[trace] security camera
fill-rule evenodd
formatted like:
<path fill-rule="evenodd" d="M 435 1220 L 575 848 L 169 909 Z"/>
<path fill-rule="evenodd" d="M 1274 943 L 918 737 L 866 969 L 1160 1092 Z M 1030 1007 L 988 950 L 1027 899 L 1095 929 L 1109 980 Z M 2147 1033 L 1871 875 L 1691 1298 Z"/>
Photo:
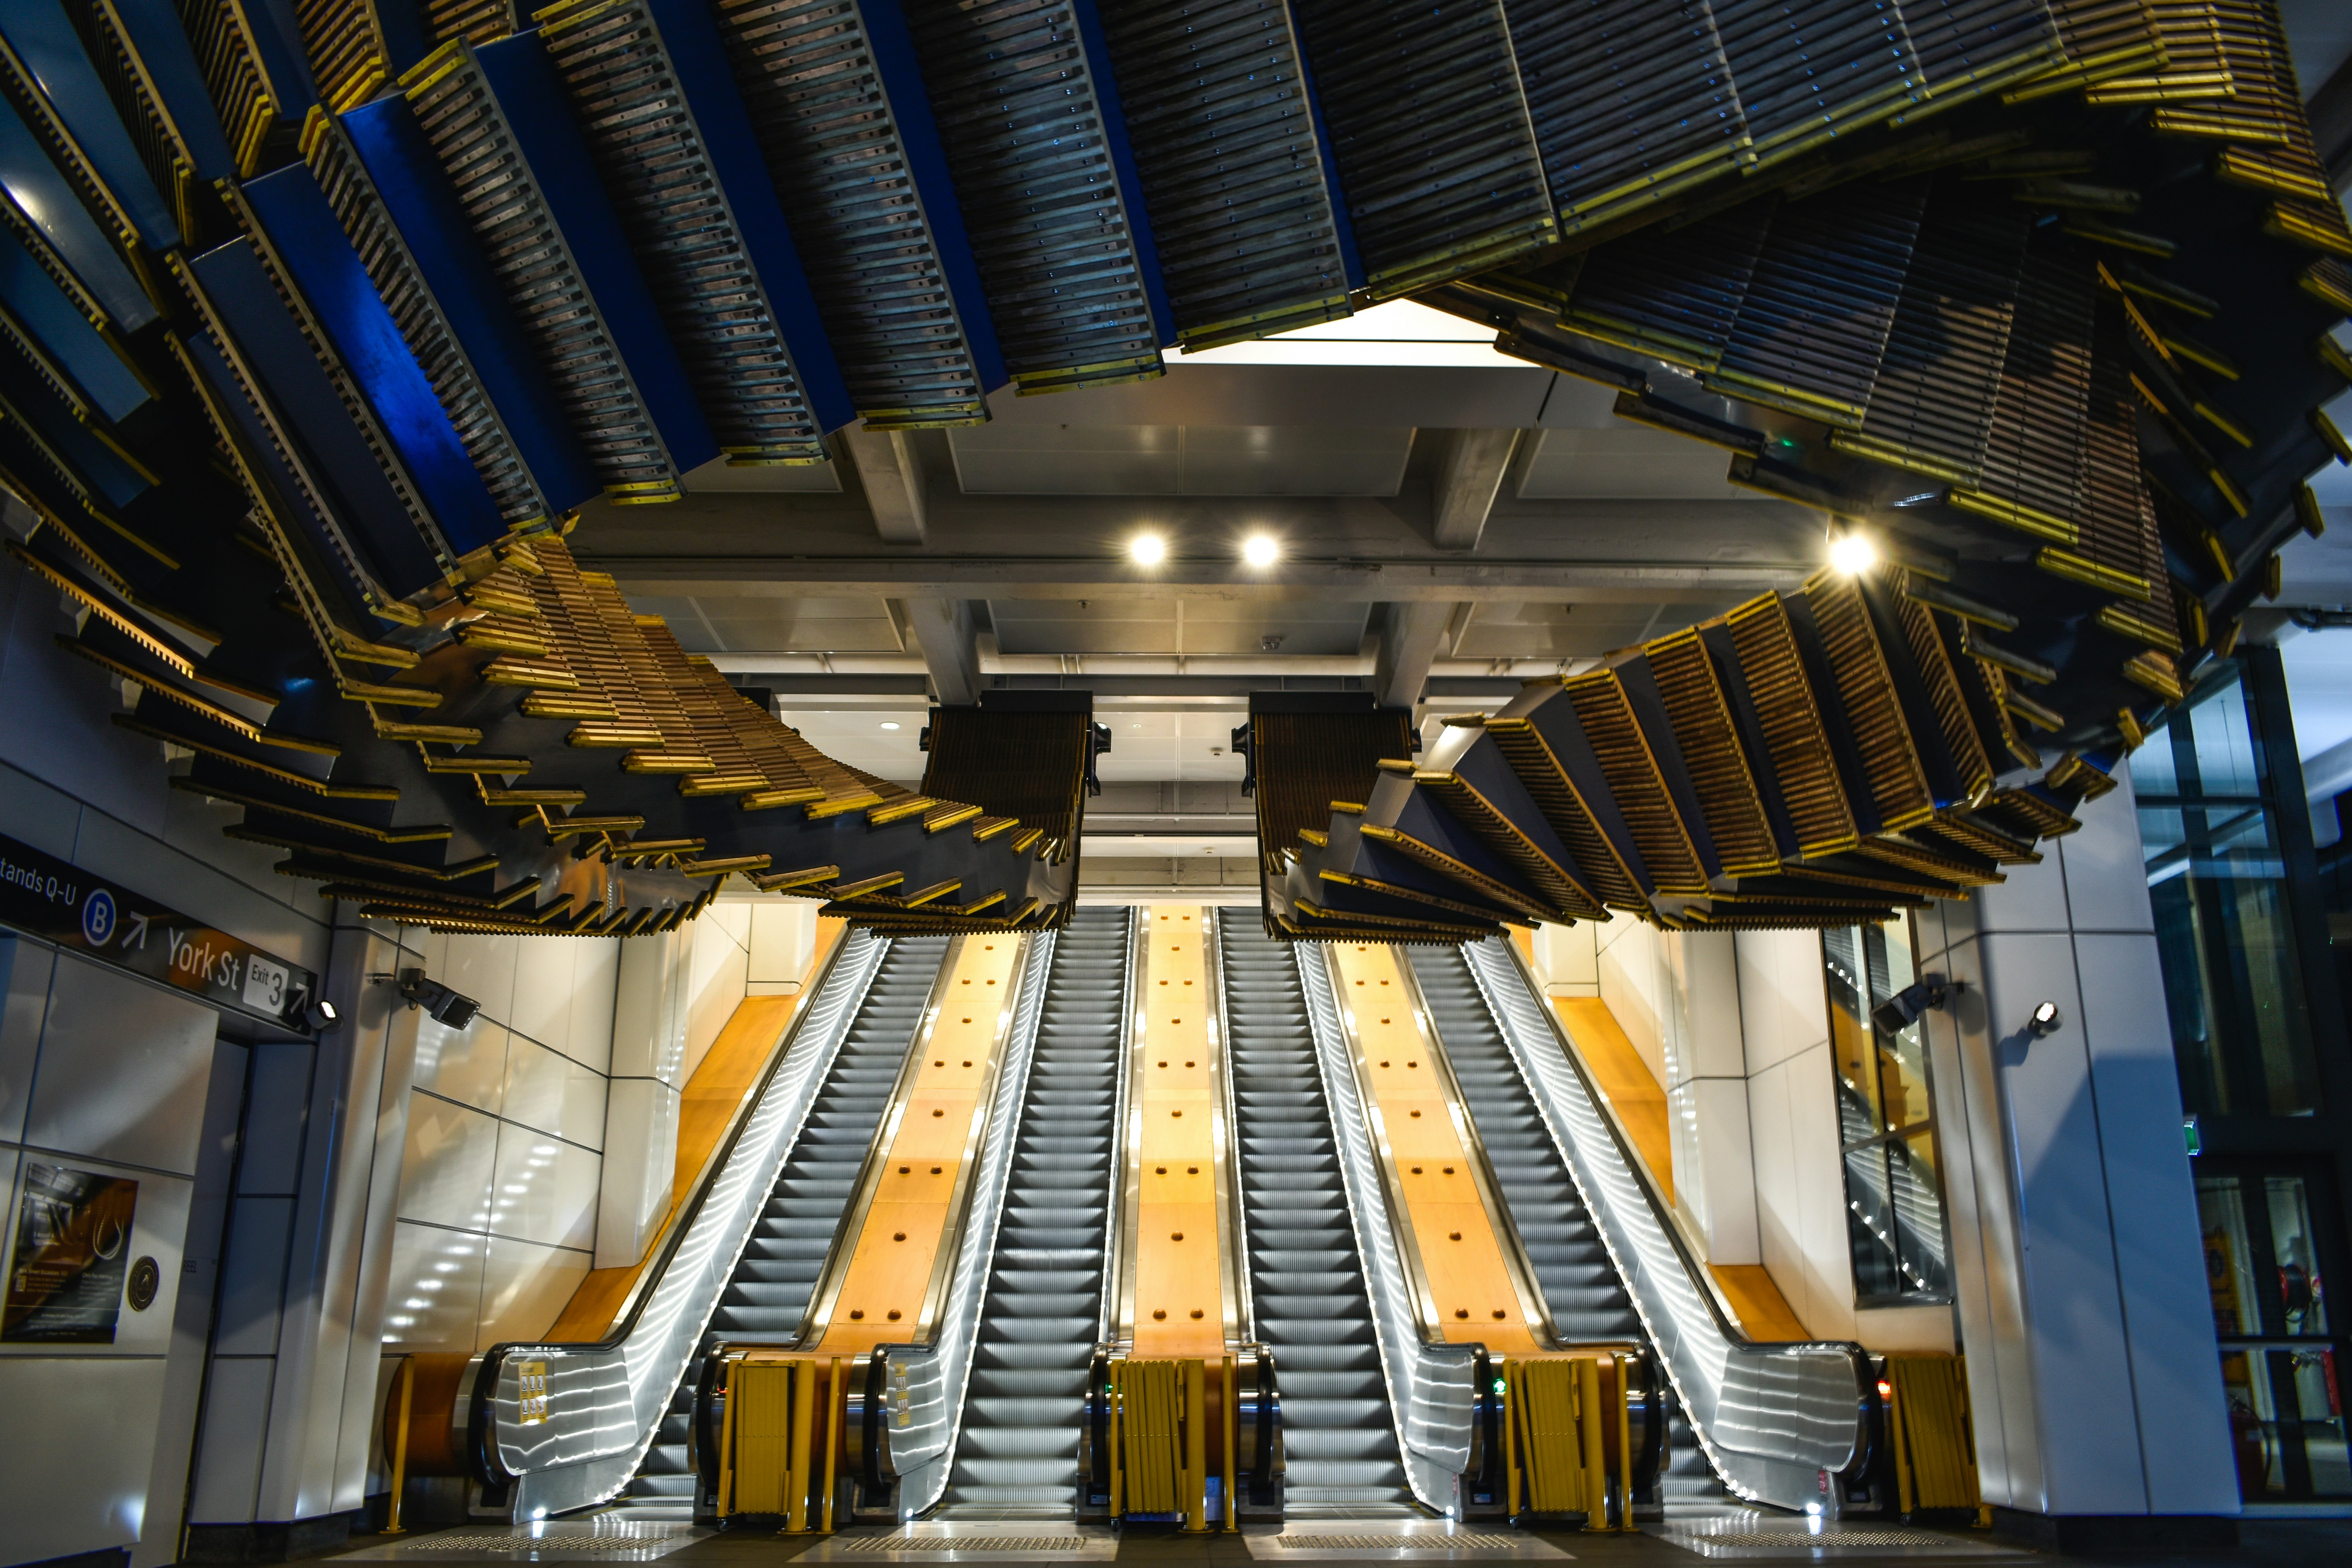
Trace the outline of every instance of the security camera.
<path fill-rule="evenodd" d="M 1942 975 L 1930 973 L 1876 1005 L 1871 1014 L 1873 1025 L 1882 1032 L 1891 1035 L 1899 1033 L 1915 1022 L 1927 1010 L 1941 1010 L 1948 1002 L 1949 987 Z"/>
<path fill-rule="evenodd" d="M 457 1031 L 467 1028 L 479 1011 L 478 1002 L 429 978 L 423 969 L 404 969 L 399 974 L 400 994 L 411 1007 L 423 1007 L 436 1022 Z"/>

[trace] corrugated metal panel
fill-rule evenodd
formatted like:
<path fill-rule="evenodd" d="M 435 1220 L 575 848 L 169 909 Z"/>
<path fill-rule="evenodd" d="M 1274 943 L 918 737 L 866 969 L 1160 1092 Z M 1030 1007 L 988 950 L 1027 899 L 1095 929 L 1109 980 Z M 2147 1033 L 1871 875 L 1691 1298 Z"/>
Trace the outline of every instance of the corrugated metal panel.
<path fill-rule="evenodd" d="M 1117 176 L 1106 118 L 1073 6 L 1059 0 L 913 0 L 905 9 L 1007 368 L 1022 392 L 1049 392 L 1134 380 L 1162 374 L 1162 367 L 1135 219 Z"/>
<path fill-rule="evenodd" d="M 1298 0 L 1296 10 L 1370 293 L 1382 299 L 1495 266 L 1552 241 L 1556 233 L 1552 206 L 1508 29 L 1496 0 Z"/>
<path fill-rule="evenodd" d="M 1219 0 L 1177 7 L 1139 0 L 1105 0 L 1100 8 L 1180 337 L 1190 350 L 1271 334 L 1349 314 L 1341 230 L 1290 15 L 1284 0 Z"/>
<path fill-rule="evenodd" d="M 873 426 L 904 428 L 966 424 L 986 419 L 985 385 L 967 314 L 985 311 L 977 293 L 960 300 L 941 249 L 934 203 L 945 202 L 948 220 L 959 228 L 952 194 L 925 189 L 908 142 L 929 129 L 909 126 L 887 84 L 868 22 L 856 0 L 716 0 L 712 7 L 777 194 L 785 203 L 855 407 Z"/>
<path fill-rule="evenodd" d="M 542 13 L 544 37 L 592 147 L 721 451 L 736 462 L 812 463 L 825 460 L 824 425 L 785 335 L 769 280 L 771 272 L 799 272 L 765 178 L 738 192 L 720 166 L 696 100 L 734 91 L 727 79 L 690 83 L 692 28 L 708 25 L 700 16 L 642 0 L 569 0 Z M 815 351 L 830 378 L 830 348 L 813 331 Z"/>

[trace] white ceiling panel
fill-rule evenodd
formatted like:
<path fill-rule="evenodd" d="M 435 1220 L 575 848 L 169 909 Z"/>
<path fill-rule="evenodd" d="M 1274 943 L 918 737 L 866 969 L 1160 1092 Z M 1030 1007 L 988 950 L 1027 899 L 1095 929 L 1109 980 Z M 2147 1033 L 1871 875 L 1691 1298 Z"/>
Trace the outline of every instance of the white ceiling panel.
<path fill-rule="evenodd" d="M 684 475 L 684 486 L 688 493 L 831 493 L 842 490 L 839 476 L 831 461 L 806 464 L 730 467 L 727 459 L 720 457 Z"/>
<path fill-rule="evenodd" d="M 1123 600 L 992 600 L 990 608 L 1000 653 L 1007 655 L 1292 655 L 1351 656 L 1359 653 L 1370 605 L 1360 602 L 1213 600 L 1171 597 Z"/>
<path fill-rule="evenodd" d="M 1722 449 L 1674 434 L 1621 421 L 1603 428 L 1548 428 L 1539 432 L 1521 468 L 1517 493 L 1522 500 L 1605 499 L 1668 499 L 1752 500 L 1755 496 L 1728 485 L 1725 476 L 1731 457 Z"/>
<path fill-rule="evenodd" d="M 896 710 L 782 708 L 778 716 L 820 751 L 840 763 L 911 787 L 919 785 L 927 762 L 917 742 L 928 715 L 928 705 L 918 702 Z"/>
<path fill-rule="evenodd" d="M 1451 651 L 1455 658 L 1595 658 L 1648 637 L 1669 634 L 1734 605 L 1743 596 L 1727 595 L 1709 600 L 1660 604 L 1475 602 L 1455 633 Z"/>
<path fill-rule="evenodd" d="M 1413 430 L 1407 426 L 1297 426 L 1050 425 L 995 423 L 948 431 L 960 485 L 971 494 L 1229 496 L 1390 496 L 1397 493 L 1411 450 Z"/>
<path fill-rule="evenodd" d="M 758 652 L 895 653 L 904 651 L 902 639 L 881 597 L 781 597 L 758 594 L 676 596 L 633 594 L 630 606 L 639 614 L 662 616 L 681 644 L 690 651 L 709 653 Z"/>

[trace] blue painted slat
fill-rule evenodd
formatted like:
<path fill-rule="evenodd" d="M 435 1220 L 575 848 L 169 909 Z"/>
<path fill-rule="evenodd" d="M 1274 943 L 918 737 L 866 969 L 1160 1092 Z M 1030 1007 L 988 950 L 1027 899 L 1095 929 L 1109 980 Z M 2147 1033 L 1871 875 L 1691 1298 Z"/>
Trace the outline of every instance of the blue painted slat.
<path fill-rule="evenodd" d="M 257 63 L 279 115 L 299 123 L 320 95 L 303 45 L 295 0 L 247 0 L 240 8 L 258 58 Z"/>
<path fill-rule="evenodd" d="M 151 488 L 149 481 L 98 438 L 49 388 L 26 362 L 16 354 L 0 354 L 0 393 L 63 459 L 70 463 L 96 498 L 118 511 Z"/>
<path fill-rule="evenodd" d="M 303 491 L 278 454 L 260 418 L 239 388 L 238 380 L 210 332 L 194 332 L 186 340 L 189 358 L 250 454 L 262 481 L 282 498 L 288 521 L 323 569 L 310 574 L 310 585 L 326 596 L 350 624 L 363 625 L 367 610 L 360 586 L 342 567 L 342 545 L 304 499 Z"/>
<path fill-rule="evenodd" d="M 0 187 L 28 219 L 112 321 L 128 333 L 155 320 L 158 312 L 131 271 L 12 105 L 0 107 Z"/>
<path fill-rule="evenodd" d="M 199 178 L 210 183 L 236 174 L 231 149 L 199 66 L 172 0 L 113 0 L 113 9 L 130 43 L 137 52 L 173 134 L 179 139 Z"/>
<path fill-rule="evenodd" d="M 601 486 L 529 341 L 509 310 L 478 242 L 406 100 L 388 96 L 339 118 L 443 315 L 465 347 L 468 360 L 549 505 L 562 511 L 576 508 L 601 493 Z"/>
<path fill-rule="evenodd" d="M 595 175 L 593 158 L 578 128 L 536 28 L 481 47 L 475 52 L 484 79 L 496 96 L 551 216 L 564 236 L 576 265 L 677 471 L 682 474 L 719 456 L 719 448 L 613 207 Z"/>
<path fill-rule="evenodd" d="M 506 532 L 496 504 L 308 168 L 297 163 L 242 187 L 275 250 L 314 312 L 370 405 L 446 540 L 461 555 L 491 542 Z"/>
<path fill-rule="evenodd" d="M 108 419 L 120 422 L 152 400 L 147 388 L 90 325 L 69 298 L 11 235 L 0 230 L 0 297 L 19 324 L 71 379 L 83 395 Z"/>
<path fill-rule="evenodd" d="M 182 237 L 170 205 L 158 191 L 58 0 L 11 0 L 0 9 L 0 29 L 100 180 L 149 246 L 160 250 L 179 243 Z"/>
<path fill-rule="evenodd" d="M 192 268 L 286 428 L 304 448 L 307 468 L 340 530 L 352 542 L 382 589 L 400 598 L 444 580 L 440 563 L 392 488 L 251 246 L 240 238 L 195 258 Z"/>

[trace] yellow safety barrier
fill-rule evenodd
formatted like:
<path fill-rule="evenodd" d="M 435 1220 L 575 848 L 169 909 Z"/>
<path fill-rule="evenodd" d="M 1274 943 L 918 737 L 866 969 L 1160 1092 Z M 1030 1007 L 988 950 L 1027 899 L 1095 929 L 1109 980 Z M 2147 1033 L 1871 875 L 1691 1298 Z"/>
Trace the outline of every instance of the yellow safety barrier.
<path fill-rule="evenodd" d="M 1632 1531 L 1632 1443 L 1627 1394 L 1631 1357 L 1617 1352 L 1521 1358 L 1497 1362 L 1495 1372 L 1504 1380 L 1507 1415 L 1503 1433 L 1507 1512 L 1514 1518 L 1523 1510 L 1539 1515 L 1584 1514 L 1587 1531 Z"/>
<path fill-rule="evenodd" d="M 1209 1531 L 1208 1371 L 1204 1359 L 1120 1360 L 1109 1363 L 1111 1516 L 1181 1514 L 1187 1533 Z M 1237 1529 L 1233 1503 L 1234 1435 L 1231 1396 L 1220 1415 L 1224 1530 Z M 1234 1357 L 1223 1361 L 1226 1390 L 1234 1388 Z"/>
<path fill-rule="evenodd" d="M 841 1357 L 803 1356 L 731 1360 L 721 1430 L 718 1512 L 722 1517 L 743 1515 L 782 1517 L 784 1532 L 834 1530 L 847 1363 Z"/>
<path fill-rule="evenodd" d="M 1963 1357 L 1939 1354 L 1889 1355 L 1884 1390 L 1896 1471 L 1899 1511 L 1906 1514 L 1934 1509 L 1973 1509 L 1982 1511 Z"/>

